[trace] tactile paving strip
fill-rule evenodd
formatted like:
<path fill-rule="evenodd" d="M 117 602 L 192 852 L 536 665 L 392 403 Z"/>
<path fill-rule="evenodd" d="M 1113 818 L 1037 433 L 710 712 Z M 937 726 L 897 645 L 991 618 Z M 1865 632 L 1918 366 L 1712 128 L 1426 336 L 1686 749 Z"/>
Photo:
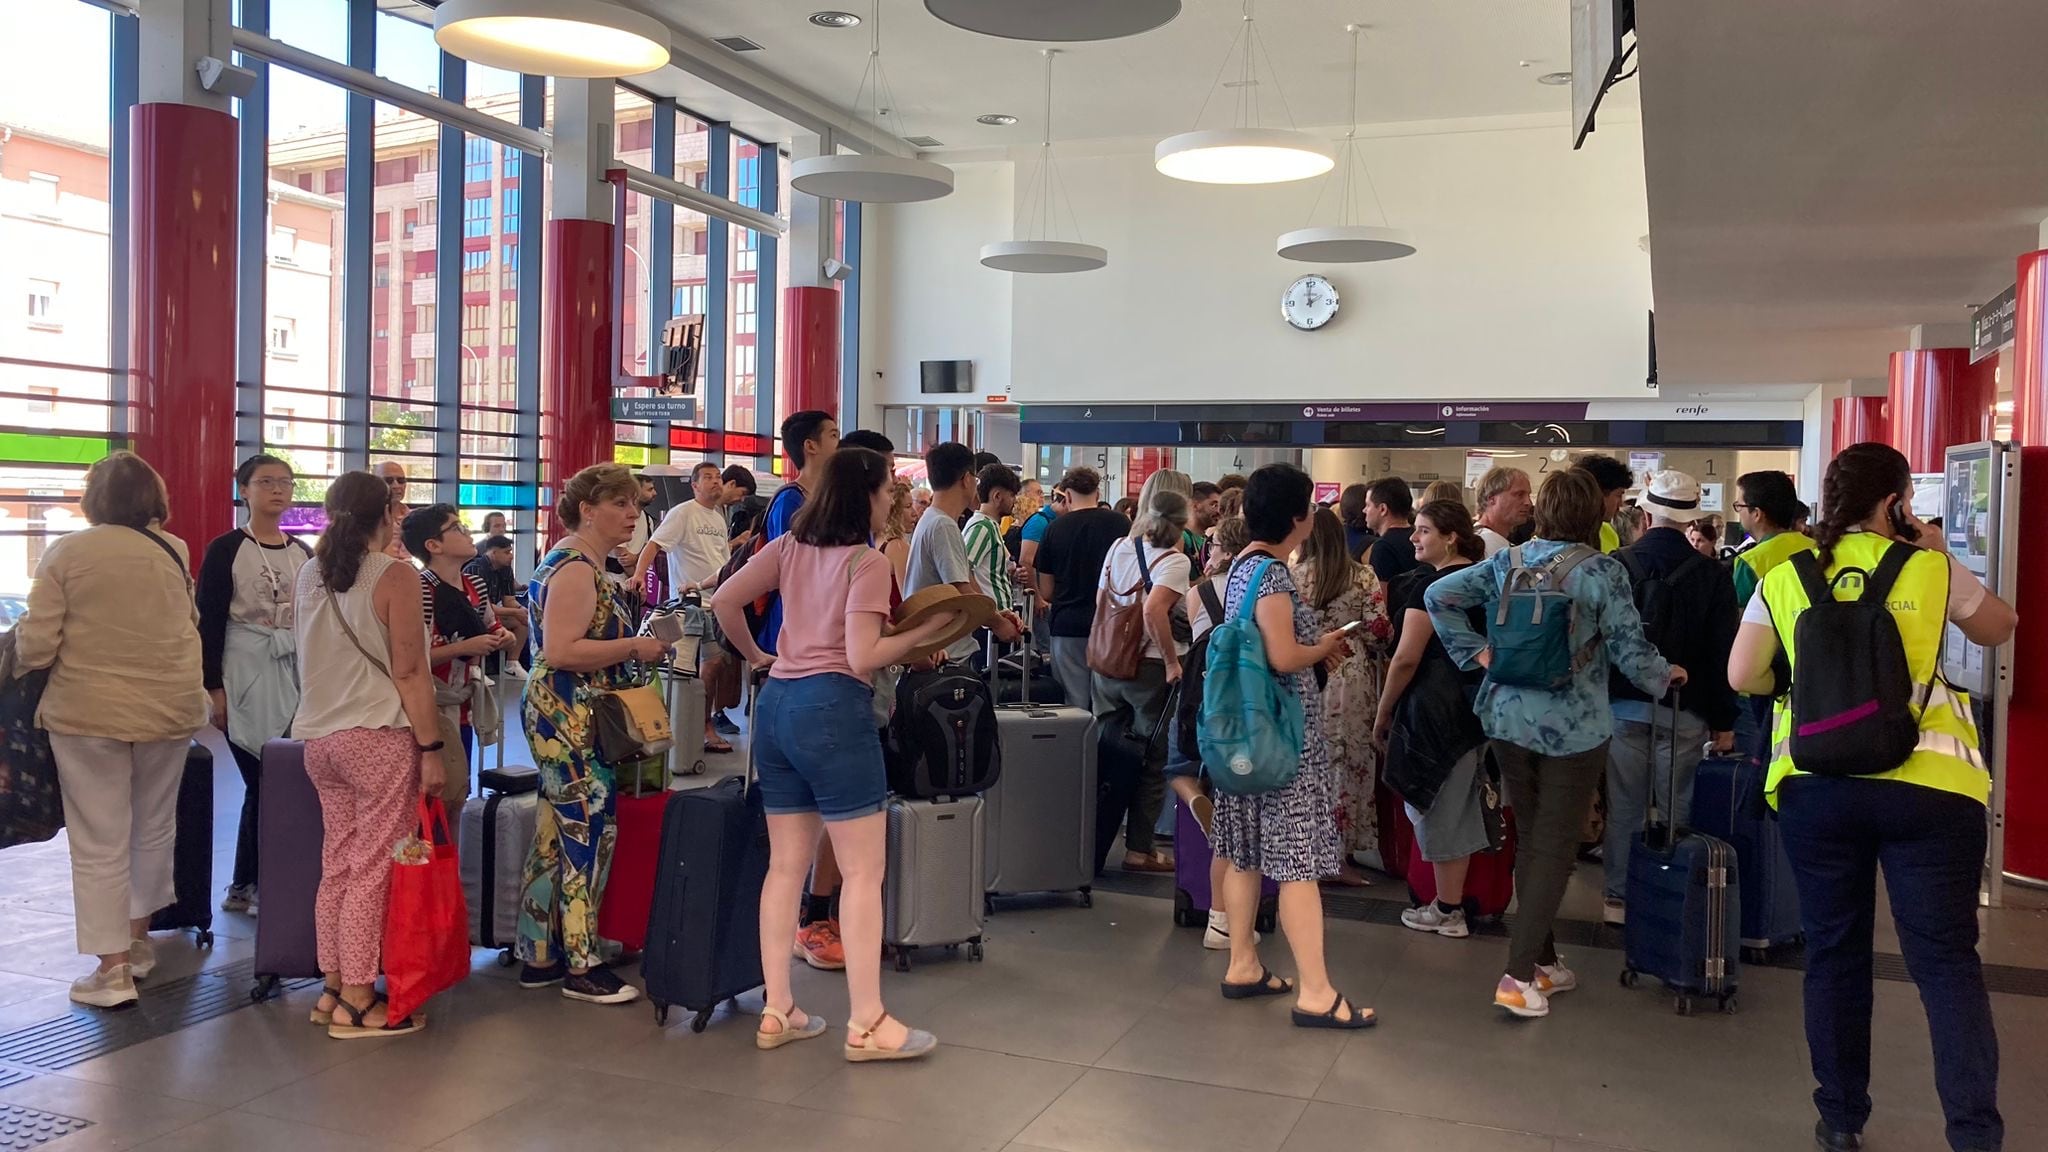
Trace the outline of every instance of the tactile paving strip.
<path fill-rule="evenodd" d="M 254 983 L 253 961 L 245 960 L 210 969 L 182 979 L 145 985 L 138 1006 L 111 1012 L 79 1007 L 66 1015 L 0 1035 L 0 1062 L 39 1070 L 58 1071 L 250 1005 L 250 991 Z M 287 982 L 287 989 L 311 986 L 317 980 Z"/>
<path fill-rule="evenodd" d="M 23 1070 L 16 1069 L 0 1068 L 0 1089 L 14 1087 L 33 1078 L 33 1074 Z"/>
<path fill-rule="evenodd" d="M 86 1120 L 19 1106 L 0 1105 L 0 1151 L 32 1148 L 89 1127 L 91 1122 Z"/>

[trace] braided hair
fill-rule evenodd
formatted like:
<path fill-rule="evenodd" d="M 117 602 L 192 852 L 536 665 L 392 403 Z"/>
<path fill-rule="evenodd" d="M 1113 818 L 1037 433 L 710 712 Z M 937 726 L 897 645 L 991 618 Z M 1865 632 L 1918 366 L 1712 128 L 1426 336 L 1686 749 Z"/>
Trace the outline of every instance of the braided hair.
<path fill-rule="evenodd" d="M 1880 442 L 1863 442 L 1848 447 L 1831 461 L 1824 477 L 1820 514 L 1813 523 L 1811 533 L 1817 544 L 1819 562 L 1823 572 L 1832 566 L 1834 549 L 1843 537 L 1880 511 L 1887 497 L 1896 496 L 1903 500 L 1910 499 L 1911 473 L 1907 459 L 1897 450 Z"/>

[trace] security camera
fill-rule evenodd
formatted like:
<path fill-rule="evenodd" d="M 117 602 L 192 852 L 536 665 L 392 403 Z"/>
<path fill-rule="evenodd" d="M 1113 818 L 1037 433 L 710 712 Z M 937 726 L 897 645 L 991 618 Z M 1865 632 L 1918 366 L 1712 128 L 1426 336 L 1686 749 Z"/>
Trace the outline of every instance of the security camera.
<path fill-rule="evenodd" d="M 826 279 L 833 281 L 843 281 L 849 279 L 854 271 L 854 267 L 835 258 L 828 258 L 823 264 L 822 269 Z"/>
<path fill-rule="evenodd" d="M 207 91 L 223 95 L 231 99 L 245 99 L 253 92 L 257 77 L 252 70 L 228 63 L 216 57 L 206 56 L 197 61 L 195 67 L 201 87 Z"/>

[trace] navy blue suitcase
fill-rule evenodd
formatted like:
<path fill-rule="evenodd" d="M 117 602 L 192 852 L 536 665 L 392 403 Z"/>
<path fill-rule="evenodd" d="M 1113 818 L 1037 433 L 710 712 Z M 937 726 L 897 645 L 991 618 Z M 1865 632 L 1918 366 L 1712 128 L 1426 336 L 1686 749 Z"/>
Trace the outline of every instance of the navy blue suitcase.
<path fill-rule="evenodd" d="M 746 787 L 741 779 L 729 778 L 709 787 L 675 792 L 664 813 L 658 866 L 641 966 L 646 989 L 658 1024 L 665 1024 L 671 1004 L 693 1011 L 692 1031 L 702 1032 L 717 1006 L 763 984 L 759 934 L 759 905 L 770 858 L 766 820 L 758 789 Z"/>
<path fill-rule="evenodd" d="M 191 930 L 197 947 L 210 948 L 215 940 L 212 931 L 214 894 L 212 884 L 214 791 L 214 758 L 208 747 L 195 741 L 190 746 L 181 777 L 177 800 L 176 829 L 173 851 L 174 901 L 151 915 L 148 931 Z"/>
<path fill-rule="evenodd" d="M 1675 1009 L 1682 1015 L 1692 1014 L 1696 997 L 1712 997 L 1723 1012 L 1735 1011 L 1740 962 L 1741 900 L 1736 852 L 1728 842 L 1702 833 L 1674 827 L 1659 814 L 1653 778 L 1645 829 L 1633 832 L 1626 892 L 1627 917 L 1624 929 L 1624 966 L 1620 979 L 1623 987 L 1633 987 L 1641 974 L 1656 977 L 1675 993 Z M 1653 733 L 1657 716 L 1667 709 L 1653 706 Z M 1674 780 L 1675 763 L 1667 767 L 1667 781 Z"/>
<path fill-rule="evenodd" d="M 1778 824 L 1770 815 L 1764 793 L 1765 768 L 1740 757 L 1706 759 L 1698 768 L 1691 814 L 1694 829 L 1730 842 L 1740 863 L 1741 941 L 1745 961 L 1760 962 L 1770 950 L 1801 941 L 1798 893 Z"/>

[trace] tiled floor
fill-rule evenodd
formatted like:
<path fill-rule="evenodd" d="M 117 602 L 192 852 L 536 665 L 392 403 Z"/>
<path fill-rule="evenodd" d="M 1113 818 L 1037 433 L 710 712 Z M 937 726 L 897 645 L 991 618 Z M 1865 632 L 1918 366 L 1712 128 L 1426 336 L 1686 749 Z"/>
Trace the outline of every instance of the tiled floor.
<path fill-rule="evenodd" d="M 311 992 L 244 1009 L 3 1090 L 0 1099 L 94 1122 L 45 1148 L 329 1152 L 432 1148 L 508 1152 L 580 1148 L 747 1149 L 1054 1150 L 1065 1152 L 1303 1152 L 1425 1149 L 1429 1152 L 1559 1152 L 1807 1149 L 1811 1120 L 1796 971 L 1746 969 L 1739 1015 L 1677 1018 L 1662 995 L 1618 988 L 1619 953 L 1595 947 L 1569 956 L 1586 982 L 1542 1022 L 1508 1023 L 1487 1002 L 1505 950 L 1499 939 L 1451 941 L 1355 922 L 1331 922 L 1327 943 L 1338 986 L 1384 1015 L 1377 1030 L 1350 1035 L 1293 1030 L 1281 1002 L 1223 1003 L 1214 992 L 1223 964 L 1156 899 L 1100 892 L 1092 911 L 1061 901 L 1007 906 L 991 920 L 985 963 L 929 953 L 909 975 L 884 974 L 891 1011 L 940 1035 L 941 1052 L 920 1065 L 846 1066 L 835 1050 L 848 1005 L 837 976 L 799 971 L 799 1001 L 835 1024 L 830 1038 L 762 1054 L 750 1042 L 754 995 L 699 1036 L 677 1021 L 658 1029 L 646 1004 L 604 1009 L 521 989 L 481 951 L 473 978 L 432 1005 L 430 1029 L 411 1039 L 339 1043 L 303 1022 Z M 0 1031 L 64 1013 L 63 983 L 82 968 L 70 951 L 68 880 L 62 843 L 0 853 Z M 1924 1021 L 1910 985 L 1878 985 L 1877 1111 L 1868 1133 L 1872 1152 L 1943 1148 Z M 2048 997 L 1996 996 L 2004 1047 L 2002 1094 L 2013 1149 L 2048 1150 Z M 1988 915 L 1987 959 L 2048 967 L 2048 913 L 2009 909 Z M 248 955 L 251 922 L 223 916 L 211 955 L 177 942 L 162 947 L 167 978 Z M 221 755 L 218 875 L 226 876 L 240 782 Z M 1291 970 L 1284 946 L 1273 940 L 1265 952 L 1277 971 Z M 1573 914 L 1597 907 L 1582 876 Z"/>

